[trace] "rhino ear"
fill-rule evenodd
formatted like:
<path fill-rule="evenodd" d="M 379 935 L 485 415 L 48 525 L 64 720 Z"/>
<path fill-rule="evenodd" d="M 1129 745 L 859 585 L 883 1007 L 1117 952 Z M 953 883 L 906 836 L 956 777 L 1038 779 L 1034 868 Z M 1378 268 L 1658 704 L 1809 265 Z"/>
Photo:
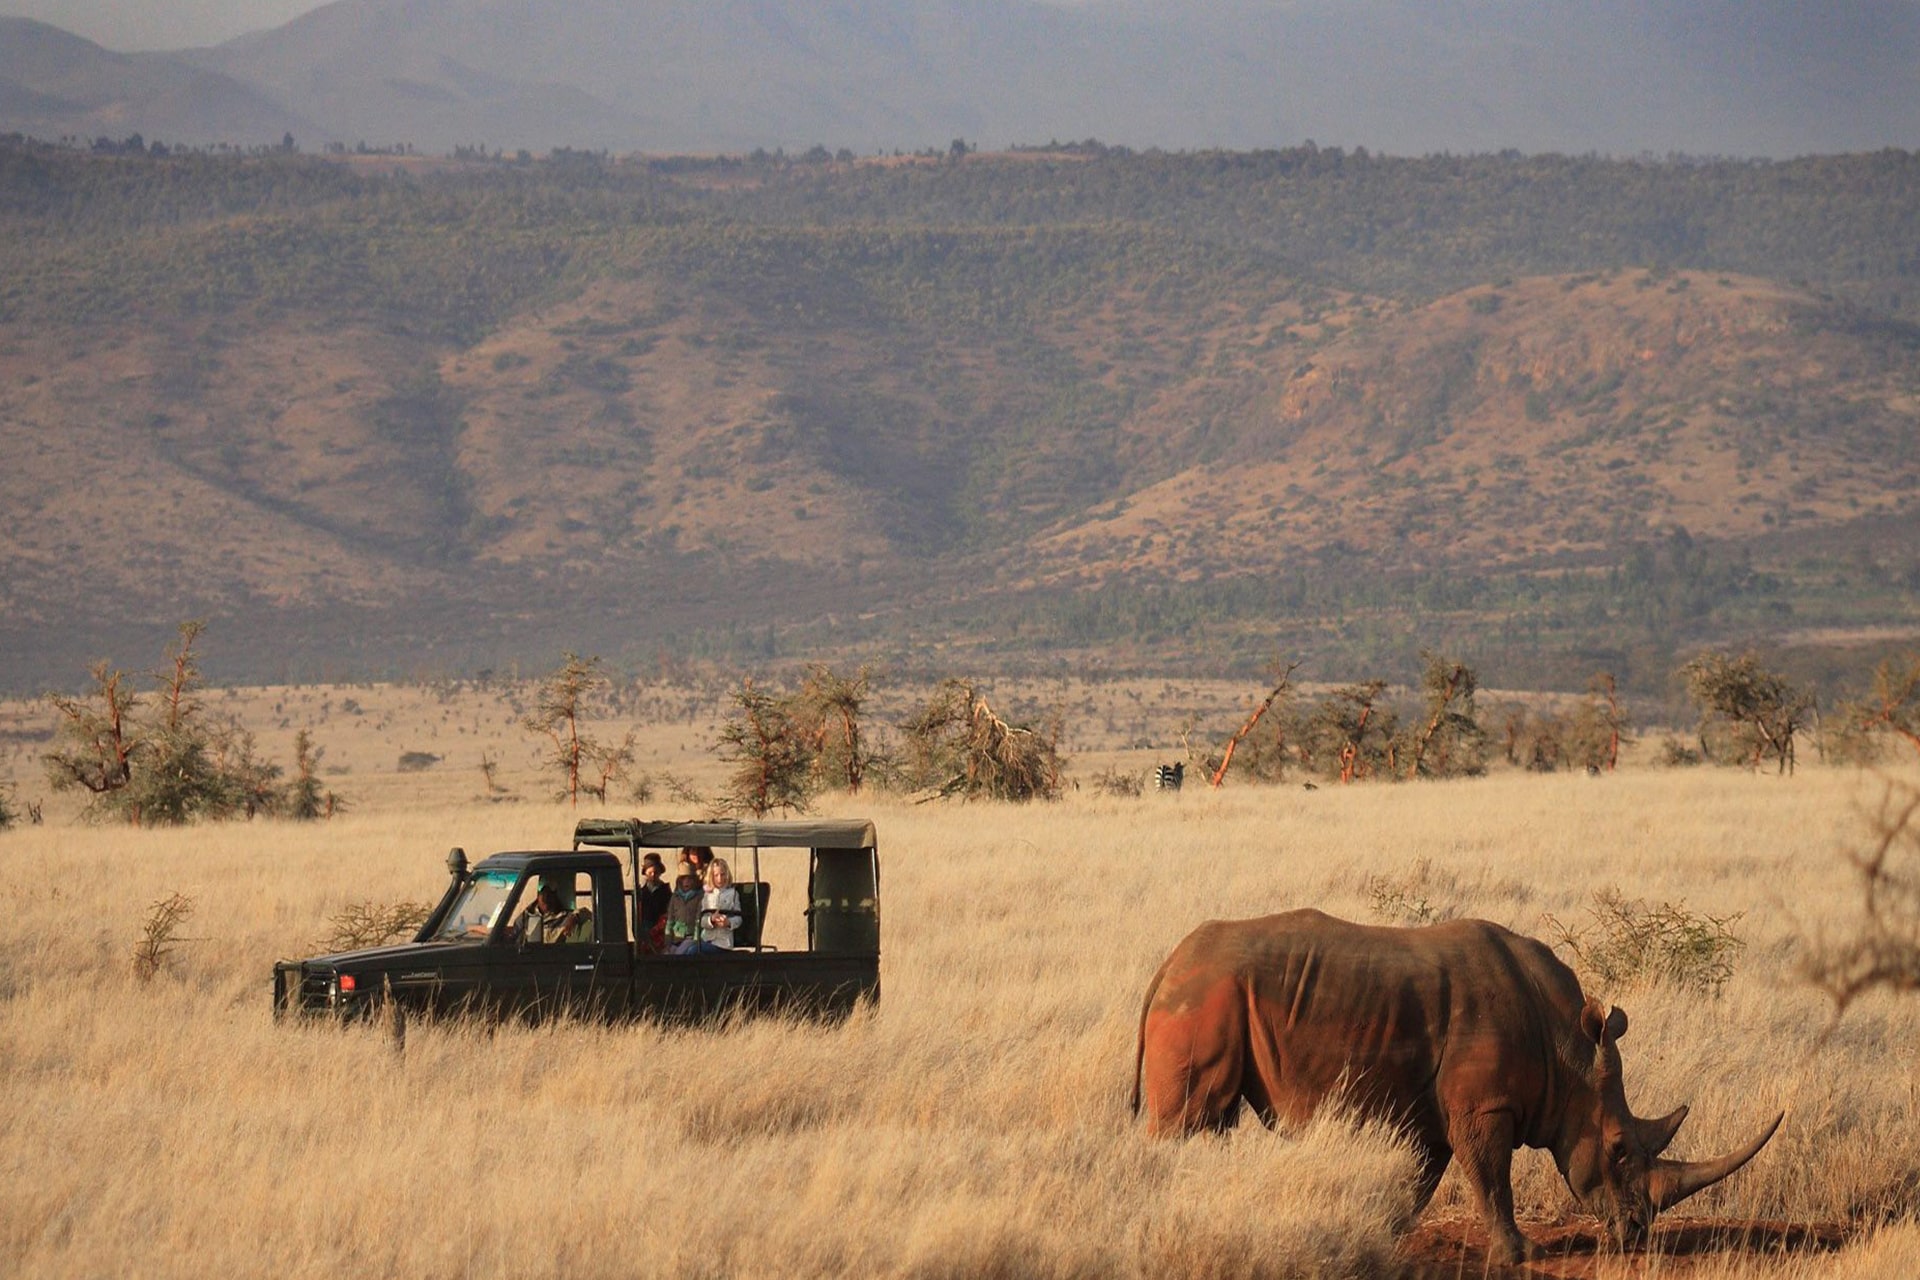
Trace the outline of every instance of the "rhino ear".
<path fill-rule="evenodd" d="M 1579 1016 L 1580 1029 L 1588 1039 L 1596 1044 L 1600 1044 L 1604 1030 L 1604 1020 L 1600 1007 L 1590 1000 L 1583 1007 Z"/>
<path fill-rule="evenodd" d="M 1605 1022 L 1605 1031 L 1609 1040 L 1617 1041 L 1625 1035 L 1629 1026 L 1627 1016 L 1623 1010 L 1616 1006 L 1611 1008 Z"/>

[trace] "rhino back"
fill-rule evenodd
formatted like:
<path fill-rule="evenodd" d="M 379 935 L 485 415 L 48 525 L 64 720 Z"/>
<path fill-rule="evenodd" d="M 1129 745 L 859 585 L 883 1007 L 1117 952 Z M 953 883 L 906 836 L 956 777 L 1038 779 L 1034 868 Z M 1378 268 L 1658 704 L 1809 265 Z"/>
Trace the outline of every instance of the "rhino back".
<path fill-rule="evenodd" d="M 1546 1057 L 1566 1021 L 1578 1015 L 1578 980 L 1540 944 L 1485 921 L 1462 920 L 1414 929 L 1359 925 L 1309 909 L 1249 920 L 1207 923 L 1187 938 L 1167 976 L 1174 996 L 1229 981 L 1244 992 L 1251 1084 L 1259 1084 L 1276 1112 L 1300 1118 L 1341 1089 L 1362 1109 L 1436 1122 L 1439 1113 L 1460 1105 L 1487 1105 L 1504 1091 L 1515 1110 L 1531 1111 L 1545 1088 Z"/>

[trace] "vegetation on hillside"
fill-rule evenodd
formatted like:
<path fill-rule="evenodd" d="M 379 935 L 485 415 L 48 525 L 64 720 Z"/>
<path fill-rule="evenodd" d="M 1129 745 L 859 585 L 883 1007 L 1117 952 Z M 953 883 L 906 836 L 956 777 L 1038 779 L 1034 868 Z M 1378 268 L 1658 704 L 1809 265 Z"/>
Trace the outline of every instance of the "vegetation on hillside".
<path fill-rule="evenodd" d="M 1276 648 L 1302 655 L 1310 678 L 1414 677 L 1422 642 L 1469 654 L 1513 683 L 1574 689 L 1599 664 L 1642 695 L 1660 686 L 1682 646 L 1920 621 L 1920 559 L 1911 546 L 1914 368 L 1920 367 L 1919 160 L 1904 152 L 1761 163 L 1501 156 L 1394 159 L 1308 147 L 1260 153 L 1137 154 L 1093 145 L 882 163 L 756 158 L 645 160 L 566 152 L 521 163 L 397 160 L 385 170 L 300 154 L 94 153 L 0 140 L 0 340 L 29 435 L 132 458 L 143 490 L 112 519 L 204 502 L 232 512 L 194 532 L 221 550 L 162 545 L 167 574 L 130 576 L 110 625 L 151 624 L 179 599 L 319 609 L 323 622 L 262 622 L 261 662 L 332 627 L 342 600 L 369 611 L 349 632 L 373 667 L 412 658 L 417 625 L 454 628 L 483 663 L 533 655 L 532 601 L 565 606 L 561 577 L 583 562 L 617 589 L 593 644 L 607 654 L 896 656 L 908 664 L 952 641 L 999 665 L 1100 655 L 1113 667 L 1251 672 Z M 16 617 L 82 615 L 66 548 L 99 541 L 50 488 L 38 515 L 8 533 Z M 796 604 L 790 622 L 742 624 L 716 599 L 673 619 L 652 604 L 685 581 L 776 587 Z M 1685 334 L 1658 360 L 1641 357 L 1645 327 Z M 1565 336 L 1551 351 L 1513 346 L 1539 328 Z M 1522 303 L 1557 308 L 1541 327 L 1515 317 Z"/>

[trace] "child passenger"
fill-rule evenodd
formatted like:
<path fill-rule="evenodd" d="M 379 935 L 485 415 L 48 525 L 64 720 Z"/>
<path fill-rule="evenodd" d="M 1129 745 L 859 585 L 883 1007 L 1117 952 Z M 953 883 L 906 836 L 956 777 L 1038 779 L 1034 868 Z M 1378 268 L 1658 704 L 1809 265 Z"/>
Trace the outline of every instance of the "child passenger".
<path fill-rule="evenodd" d="M 664 917 L 664 949 L 669 953 L 680 954 L 697 940 L 700 922 L 703 894 L 699 881 L 687 863 L 682 863 Z"/>

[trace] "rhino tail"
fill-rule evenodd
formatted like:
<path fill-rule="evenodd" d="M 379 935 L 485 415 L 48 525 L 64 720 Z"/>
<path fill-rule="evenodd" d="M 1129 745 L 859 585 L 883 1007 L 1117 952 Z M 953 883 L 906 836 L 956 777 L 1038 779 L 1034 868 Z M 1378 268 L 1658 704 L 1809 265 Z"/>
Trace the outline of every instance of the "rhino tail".
<path fill-rule="evenodd" d="M 1156 971 L 1150 982 L 1142 1004 L 1137 1032 L 1135 1069 L 1130 1100 L 1130 1113 L 1137 1118 L 1139 1113 L 1142 1095 L 1142 1083 L 1145 1041 L 1145 1022 L 1171 958 Z"/>

